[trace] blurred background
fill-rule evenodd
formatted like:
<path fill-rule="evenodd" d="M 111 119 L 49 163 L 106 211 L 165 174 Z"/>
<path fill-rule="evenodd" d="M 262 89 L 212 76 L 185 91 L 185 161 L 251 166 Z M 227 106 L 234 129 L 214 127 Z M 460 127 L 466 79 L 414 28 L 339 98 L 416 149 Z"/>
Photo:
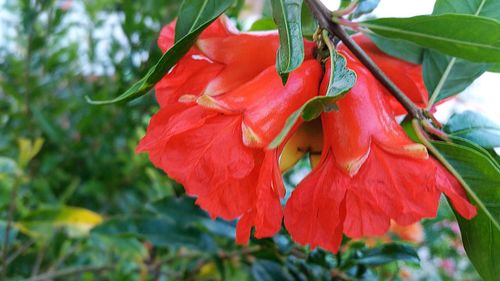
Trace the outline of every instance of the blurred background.
<path fill-rule="evenodd" d="M 341 253 L 334 255 L 318 249 L 313 251 L 293 244 L 284 232 L 274 238 L 252 241 L 247 248 L 234 245 L 234 222 L 213 221 L 193 205 L 193 200 L 183 196 L 182 188 L 150 164 L 146 155 L 136 155 L 135 147 L 157 107 L 152 94 L 125 105 L 93 106 L 86 103 L 85 95 L 97 99 L 116 97 L 142 76 L 161 54 L 155 43 L 160 27 L 174 19 L 180 0 L 0 0 L 0 244 L 0 280 L 321 280 L 479 280 L 464 253 L 452 213 L 444 201 L 437 219 L 426 221 L 409 229 L 393 228 L 388 237 L 356 241 L 346 241 Z M 492 109 L 493 81 L 499 77 L 486 74 L 468 92 L 440 113 L 443 119 L 453 111 L 471 107 L 480 108 L 494 120 L 500 120 L 499 112 Z M 373 15 L 382 16 L 403 16 L 430 13 L 434 1 L 383 0 Z M 263 1 L 238 1 L 238 7 L 228 12 L 241 27 L 248 27 L 253 20 L 270 16 L 269 5 Z M 288 186 L 292 186 L 310 169 L 305 160 L 285 176 Z M 339 1 L 324 1 L 331 7 L 336 7 Z"/>

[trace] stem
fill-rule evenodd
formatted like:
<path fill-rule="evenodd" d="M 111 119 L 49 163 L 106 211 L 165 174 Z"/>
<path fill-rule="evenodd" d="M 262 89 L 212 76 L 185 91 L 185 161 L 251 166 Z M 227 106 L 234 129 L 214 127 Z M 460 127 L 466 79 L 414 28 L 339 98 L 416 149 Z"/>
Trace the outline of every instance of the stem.
<path fill-rule="evenodd" d="M 53 280 L 58 278 L 67 277 L 75 275 L 78 275 L 87 272 L 91 272 L 98 273 L 104 271 L 113 269 L 113 267 L 111 266 L 88 266 L 86 267 L 81 267 L 70 269 L 65 270 L 57 272 L 52 272 L 46 273 L 36 276 L 27 279 L 27 281 L 36 281 Z"/>
<path fill-rule="evenodd" d="M 391 94 L 396 98 L 412 117 L 422 120 L 426 119 L 422 110 L 413 103 L 384 73 L 370 58 L 358 44 L 351 39 L 341 26 L 331 20 L 333 14 L 318 0 L 305 0 L 318 22 L 320 26 L 339 38 L 347 47 L 364 65 L 384 87 L 386 87 Z"/>
<path fill-rule="evenodd" d="M 8 257 L 7 262 L 7 266 L 15 260 L 18 256 L 22 254 L 30 247 L 36 242 L 32 240 L 31 240 L 21 246 L 17 251 L 10 256 Z"/>

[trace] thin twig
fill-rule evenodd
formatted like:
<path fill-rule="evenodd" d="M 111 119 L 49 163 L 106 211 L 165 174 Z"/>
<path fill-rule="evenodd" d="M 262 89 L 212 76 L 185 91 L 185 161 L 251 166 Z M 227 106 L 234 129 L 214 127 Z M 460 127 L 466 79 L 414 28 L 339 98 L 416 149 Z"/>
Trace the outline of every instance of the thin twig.
<path fill-rule="evenodd" d="M 339 24 L 332 21 L 332 13 L 318 0 L 306 0 L 306 1 L 315 17 L 318 21 L 319 25 L 326 30 L 340 39 L 347 47 L 364 65 L 385 88 L 396 98 L 412 117 L 422 120 L 426 119 L 422 109 L 415 105 L 383 72 L 354 40 L 353 41 Z"/>
<path fill-rule="evenodd" d="M 31 240 L 21 246 L 17 251 L 8 257 L 7 261 L 7 265 L 8 265 L 14 261 L 17 257 L 23 253 L 32 246 L 35 242 L 36 241 Z"/>
<path fill-rule="evenodd" d="M 37 275 L 38 275 L 41 265 L 45 256 L 45 246 L 42 246 L 37 254 L 35 262 L 32 269 L 32 273 L 31 276 L 33 277 Z"/>
<path fill-rule="evenodd" d="M 110 270 L 114 268 L 113 266 L 107 265 L 105 266 L 90 266 L 73 268 L 60 271 L 56 272 L 50 272 L 31 277 L 32 278 L 26 279 L 24 280 L 27 281 L 37 281 L 54 280 L 52 279 L 67 277 L 77 275 L 88 272 L 98 273 L 104 271 Z"/>

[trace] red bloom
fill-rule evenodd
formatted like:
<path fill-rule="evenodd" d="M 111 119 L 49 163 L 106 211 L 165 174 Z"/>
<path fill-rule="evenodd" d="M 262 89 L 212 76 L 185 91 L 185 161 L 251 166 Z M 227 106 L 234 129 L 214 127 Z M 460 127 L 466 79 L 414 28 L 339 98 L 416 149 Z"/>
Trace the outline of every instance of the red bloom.
<path fill-rule="evenodd" d="M 411 141 L 396 121 L 390 108 L 387 104 L 383 88 L 365 67 L 348 53 L 344 52 L 348 62 L 348 67 L 357 72 L 357 81 L 353 89 L 337 103 L 339 111 L 322 114 L 322 120 L 324 135 L 324 145 L 320 164 L 295 189 L 285 207 L 285 224 L 293 239 L 302 244 L 309 244 L 313 247 L 320 246 L 333 252 L 337 251 L 342 239 L 343 233 L 352 238 L 382 235 L 388 230 L 391 218 L 400 225 L 408 225 L 426 217 L 435 217 L 441 192 L 448 196 L 456 210 L 464 217 L 470 218 L 475 215 L 477 209 L 468 202 L 465 192 L 455 178 L 436 161 L 428 156 L 426 148 Z M 324 79 L 321 92 L 325 93 L 328 79 Z"/>
<path fill-rule="evenodd" d="M 282 217 L 280 197 L 285 194 L 278 165 L 278 157 L 281 149 L 265 150 L 270 141 L 279 133 L 288 117 L 306 101 L 317 94 L 322 73 L 319 63 L 310 59 L 312 55 L 311 47 L 303 65 L 290 75 L 288 82 L 284 87 L 275 69 L 275 57 L 279 42 L 277 33 L 258 34 L 234 32 L 220 26 L 225 23 L 223 18 L 211 25 L 200 37 L 196 45 L 156 87 L 160 110 L 151 120 L 146 134 L 136 150 L 148 152 L 152 162 L 185 187 L 187 194 L 197 197 L 197 203 L 213 217 L 228 219 L 240 218 L 237 229 L 237 240 L 243 243 L 248 240 L 251 228 L 255 225 L 257 237 L 271 236 L 280 229 Z M 174 27 L 163 29 L 160 45 L 168 48 Z"/>
<path fill-rule="evenodd" d="M 160 106 L 174 103 L 182 96 L 186 98 L 194 98 L 203 94 L 214 96 L 233 90 L 256 76 L 267 67 L 275 64 L 277 50 L 279 46 L 278 33 L 273 31 L 269 32 L 239 32 L 232 26 L 227 18 L 222 16 L 202 32 L 196 44 L 156 86 L 156 96 Z M 162 29 L 157 43 L 164 53 L 174 44 L 175 21 Z M 314 43 L 306 40 L 305 45 L 306 58 L 312 58 Z"/>
<path fill-rule="evenodd" d="M 419 107 L 423 108 L 427 107 L 428 95 L 423 79 L 422 72 L 422 65 L 410 63 L 388 55 L 382 52 L 368 37 L 361 33 L 358 34 L 353 36 L 352 38 L 398 87 Z M 396 99 L 384 88 L 383 90 L 387 97 L 391 107 L 397 115 L 405 114 L 407 112 Z M 340 44 L 337 50 L 348 53 L 352 56 L 352 54 L 344 44 Z"/>

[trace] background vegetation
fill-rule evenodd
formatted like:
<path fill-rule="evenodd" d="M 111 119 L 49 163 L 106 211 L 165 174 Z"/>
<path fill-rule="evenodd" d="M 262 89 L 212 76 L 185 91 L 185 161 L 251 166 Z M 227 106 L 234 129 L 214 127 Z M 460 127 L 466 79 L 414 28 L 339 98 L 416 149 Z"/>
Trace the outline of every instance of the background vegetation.
<path fill-rule="evenodd" d="M 135 155 L 135 147 L 156 107 L 153 95 L 148 95 L 127 105 L 102 107 L 89 105 L 84 98 L 87 94 L 99 100 L 117 96 L 142 76 L 161 54 L 156 46 L 156 39 L 161 27 L 175 17 L 179 1 L 152 0 L 146 1 L 119 0 L 3 0 L 0 7 L 0 232 L 2 277 L 11 280 L 155 280 L 374 280 L 479 280 L 466 258 L 458 236 L 458 228 L 445 202 L 437 220 L 424 222 L 425 242 L 414 245 L 403 243 L 394 235 L 378 240 L 345 242 L 347 246 L 336 256 L 320 250 L 311 251 L 293 244 L 285 233 L 274 238 L 254 241 L 247 247 L 234 246 L 234 223 L 210 219 L 194 205 L 192 200 L 182 195 L 182 188 L 148 163 L 146 155 Z M 291 187 L 296 177 L 308 168 L 304 161 L 285 178 Z"/>

